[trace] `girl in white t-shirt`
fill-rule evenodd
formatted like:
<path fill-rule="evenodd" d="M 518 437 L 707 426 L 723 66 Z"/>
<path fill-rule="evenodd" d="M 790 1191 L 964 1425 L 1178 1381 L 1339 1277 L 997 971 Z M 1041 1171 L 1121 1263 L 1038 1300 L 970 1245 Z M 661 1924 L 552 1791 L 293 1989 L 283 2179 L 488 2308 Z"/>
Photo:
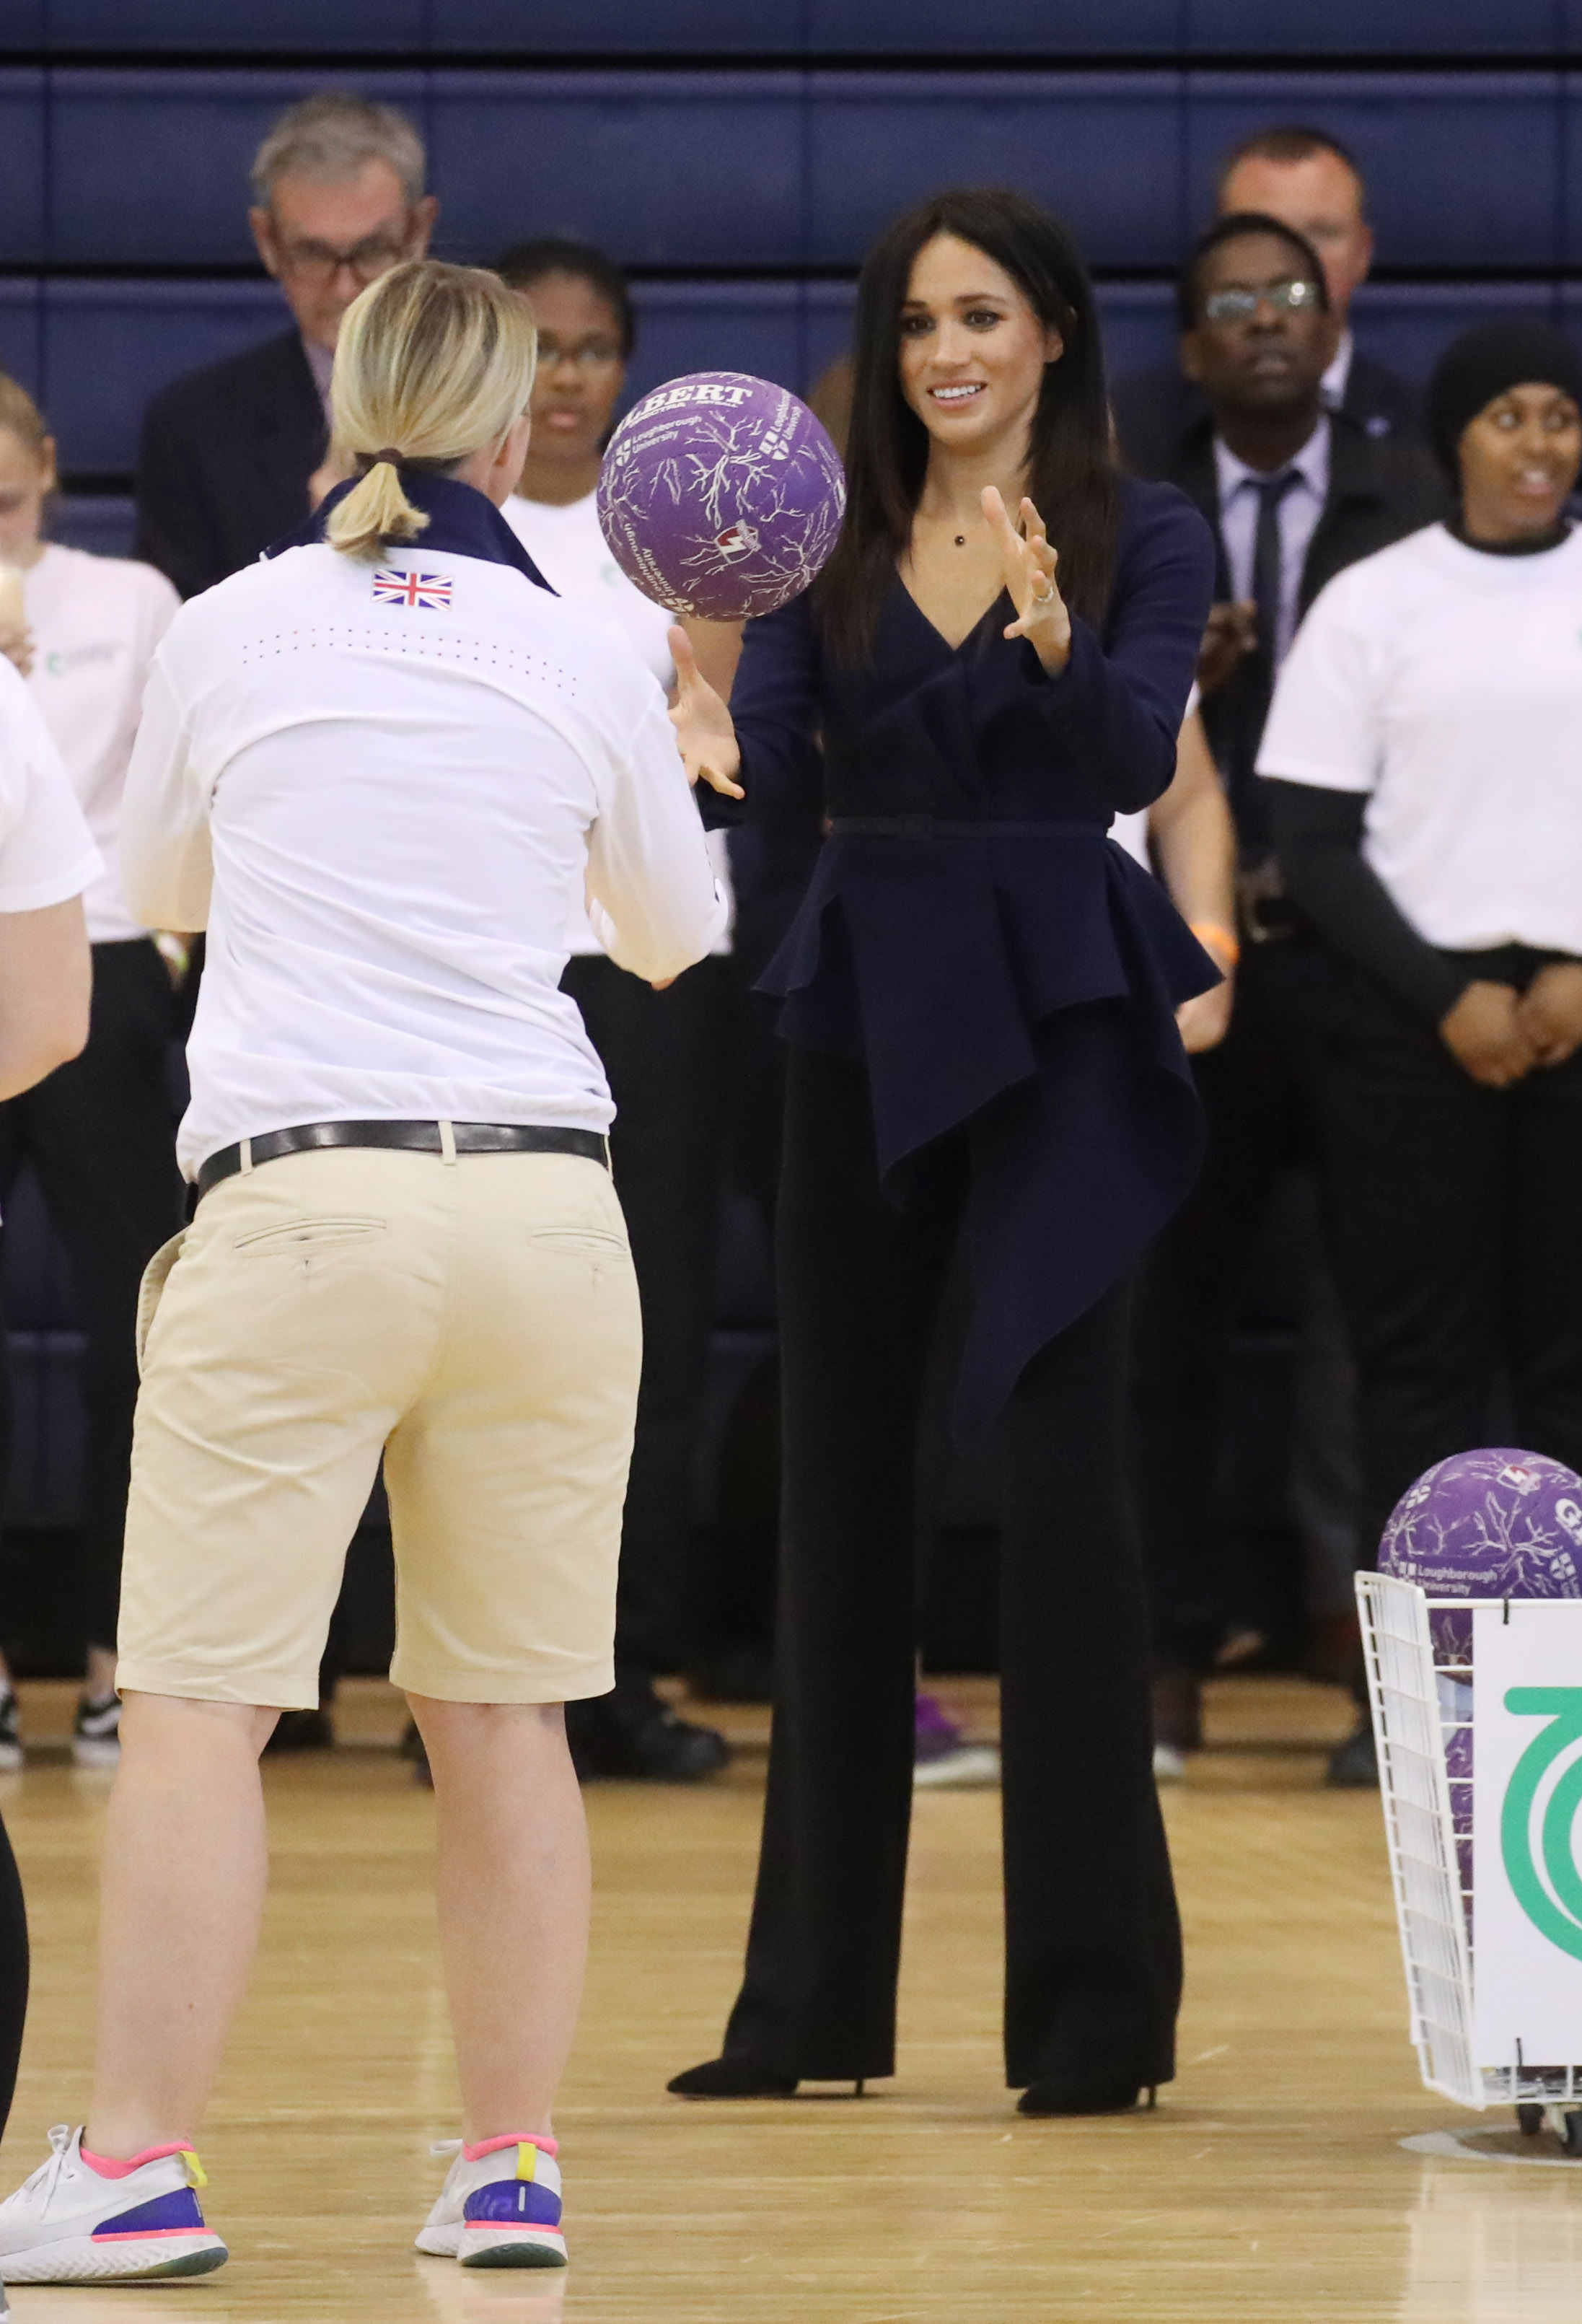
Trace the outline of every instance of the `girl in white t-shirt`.
<path fill-rule="evenodd" d="M 1433 1462 L 1487 1440 L 1491 1381 L 1506 1377 L 1519 1443 L 1582 1469 L 1582 549 L 1564 512 L 1582 466 L 1582 362 L 1568 339 L 1538 323 L 1483 326 L 1455 343 L 1435 373 L 1427 404 L 1434 447 L 1459 487 L 1460 512 L 1349 568 L 1320 595 L 1282 671 L 1261 751 L 1287 886 L 1335 956 L 1322 1067 L 1338 1250 L 1359 1371 L 1368 1544 L 1405 1488 Z"/>
<path fill-rule="evenodd" d="M 680 1720 L 656 1692 L 654 1676 L 687 1664 L 696 1648 L 690 1624 L 698 1591 L 693 1499 L 725 1139 L 726 1077 L 738 998 L 729 936 L 667 990 L 658 992 L 607 958 L 589 927 L 574 937 L 562 988 L 575 999 L 607 1074 L 616 1108 L 611 1150 L 641 1291 L 645 1357 L 621 1555 L 615 1694 L 568 1707 L 567 1726 L 580 1766 L 595 1773 L 691 1782 L 724 1766 L 728 1750 L 715 1730 Z M 529 299 L 539 329 L 539 363 L 532 404 L 532 437 L 520 484 L 501 512 L 553 589 L 580 609 L 624 631 L 667 695 L 676 677 L 667 636 L 673 616 L 641 595 L 612 560 L 598 523 L 594 497 L 602 455 L 622 392 L 636 326 L 625 279 L 603 253 L 574 242 L 546 240 L 517 245 L 495 270 Z M 688 622 L 689 632 L 728 691 L 736 632 Z M 722 892 L 731 894 L 725 833 L 709 834 L 709 850 Z"/>
<path fill-rule="evenodd" d="M 5 641 L 68 771 L 102 862 L 83 899 L 94 966 L 91 1029 L 84 1053 L 0 1110 L 0 1190 L 30 1161 L 72 1263 L 87 1341 L 83 1382 L 87 1407 L 80 1616 L 87 1640 L 87 1675 L 72 1741 L 78 1764 L 112 1765 L 119 1753 L 115 1642 L 133 1408 L 138 1389 L 133 1331 L 141 1275 L 153 1251 L 180 1227 L 185 1213 L 166 1074 L 173 1014 L 170 973 L 152 938 L 125 908 L 115 865 L 122 792 L 150 662 L 179 604 L 171 585 L 152 567 L 46 541 L 42 518 L 55 483 L 54 447 L 34 402 L 16 383 L 0 374 L 0 563 L 20 574 L 24 624 Z M 0 1659 L 0 1765 L 21 1763 L 15 1698 Z"/>

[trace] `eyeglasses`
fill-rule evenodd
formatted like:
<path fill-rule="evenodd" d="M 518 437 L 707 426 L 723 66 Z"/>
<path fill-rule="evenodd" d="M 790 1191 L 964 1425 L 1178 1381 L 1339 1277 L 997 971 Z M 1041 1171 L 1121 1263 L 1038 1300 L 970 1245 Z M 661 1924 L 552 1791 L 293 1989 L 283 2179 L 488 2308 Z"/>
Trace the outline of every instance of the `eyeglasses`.
<path fill-rule="evenodd" d="M 288 241 L 277 237 L 275 245 L 281 271 L 307 282 L 327 286 L 342 269 L 349 269 L 363 285 L 370 284 L 400 262 L 407 249 L 406 241 L 396 241 L 382 234 L 367 236 L 348 249 L 339 250 L 313 239 Z"/>
<path fill-rule="evenodd" d="M 579 370 L 591 372 L 617 365 L 621 362 L 623 350 L 618 342 L 605 337 L 591 337 L 571 345 L 563 344 L 550 333 L 539 331 L 538 343 L 540 366 L 546 369 L 567 362 Z"/>
<path fill-rule="evenodd" d="M 1277 310 L 1291 312 L 1318 305 L 1320 296 L 1319 285 L 1307 279 L 1291 279 L 1259 287 L 1230 286 L 1210 293 L 1203 300 L 1202 312 L 1205 319 L 1216 323 L 1249 321 L 1265 301 Z"/>

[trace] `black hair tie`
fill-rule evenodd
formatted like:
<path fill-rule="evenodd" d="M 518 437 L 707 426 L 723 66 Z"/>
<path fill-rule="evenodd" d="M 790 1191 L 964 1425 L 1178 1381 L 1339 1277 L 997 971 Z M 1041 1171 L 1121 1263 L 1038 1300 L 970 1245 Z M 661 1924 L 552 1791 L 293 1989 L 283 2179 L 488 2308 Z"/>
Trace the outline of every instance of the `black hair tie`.
<path fill-rule="evenodd" d="M 373 454 L 371 458 L 371 466 L 387 463 L 399 469 L 403 461 L 403 455 L 398 450 L 392 447 L 388 447 Z"/>

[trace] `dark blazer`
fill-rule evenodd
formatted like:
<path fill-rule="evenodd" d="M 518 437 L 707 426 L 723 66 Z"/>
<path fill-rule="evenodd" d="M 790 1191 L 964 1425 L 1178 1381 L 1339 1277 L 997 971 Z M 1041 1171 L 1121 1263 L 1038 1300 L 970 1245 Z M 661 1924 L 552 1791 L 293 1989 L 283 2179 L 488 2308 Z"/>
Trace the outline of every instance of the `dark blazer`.
<path fill-rule="evenodd" d="M 1138 475 L 1171 475 L 1173 449 L 1184 436 L 1208 418 L 1208 406 L 1200 390 L 1172 364 L 1129 375 L 1114 383 L 1111 401 L 1126 464 Z M 1358 351 L 1354 351 L 1341 411 L 1367 438 L 1421 439 L 1421 400 L 1416 387 Z"/>
<path fill-rule="evenodd" d="M 1447 482 L 1430 455 L 1419 444 L 1388 437 L 1370 437 L 1342 414 L 1331 414 L 1329 490 L 1303 564 L 1298 606 L 1303 614 L 1325 585 L 1345 568 L 1453 512 Z M 1233 594 L 1220 530 L 1212 418 L 1205 406 L 1176 438 L 1163 476 L 1183 490 L 1210 522 L 1216 543 L 1216 600 L 1226 600 Z M 1203 717 L 1211 745 L 1222 767 L 1231 769 L 1255 752 L 1256 735 L 1238 749 L 1247 720 L 1246 687 L 1252 674 L 1245 662 L 1226 685 L 1203 700 Z M 1261 861 L 1273 848 L 1267 807 L 1260 786 L 1232 781 L 1229 794 L 1246 860 Z"/>
<path fill-rule="evenodd" d="M 301 525 L 307 514 L 307 483 L 325 456 L 327 433 L 321 401 L 296 327 L 254 347 L 179 378 L 151 401 L 144 414 L 136 477 L 137 528 L 133 555 L 162 569 L 184 597 L 190 597 L 257 558 L 267 547 Z"/>
<path fill-rule="evenodd" d="M 1175 1208 L 1196 1170 L 1201 1127 L 1173 1007 L 1218 977 L 1160 886 L 1105 835 L 1114 812 L 1145 807 L 1166 788 L 1210 593 L 1212 547 L 1201 521 L 1177 492 L 1128 481 L 1124 487 L 1111 603 L 1101 630 L 1076 621 L 1069 668 L 1052 681 L 1026 641 L 1004 639 L 1008 601 L 1000 598 L 958 649 L 948 646 L 897 578 L 880 605 L 872 659 L 853 669 L 832 661 L 805 596 L 748 626 L 731 700 L 750 816 L 771 829 L 828 813 L 832 828 L 795 923 L 762 980 L 785 1002 L 780 1028 L 793 1042 L 862 1059 L 871 1084 L 878 1167 L 893 1198 L 905 1203 L 913 1158 L 934 1139 L 962 1128 L 970 1154 L 969 1229 L 976 1296 L 956 1404 L 969 1431 L 991 1418 L 1034 1354 L 1119 1278 Z"/>

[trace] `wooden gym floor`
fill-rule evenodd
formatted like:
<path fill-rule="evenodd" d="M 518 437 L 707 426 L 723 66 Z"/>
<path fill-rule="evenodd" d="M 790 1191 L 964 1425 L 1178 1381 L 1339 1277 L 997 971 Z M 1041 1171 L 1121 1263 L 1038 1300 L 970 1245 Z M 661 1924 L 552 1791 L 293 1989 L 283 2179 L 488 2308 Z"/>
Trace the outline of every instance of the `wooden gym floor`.
<path fill-rule="evenodd" d="M 1062 2324 L 1067 2319 L 1247 2324 L 1570 2324 L 1582 2302 L 1582 2172 L 1403 2152 L 1403 2136 L 1473 2121 L 1421 2089 L 1411 2050 L 1376 1800 L 1319 1790 L 1321 1748 L 1347 1724 L 1343 1697 L 1298 1682 L 1231 1681 L 1215 1690 L 1208 1749 L 1166 1803 L 1187 1923 L 1190 1970 L 1180 2076 L 1154 2116 L 1079 2124 L 1020 2121 L 998 2080 L 997 1795 L 925 1794 L 916 1805 L 899 2076 L 862 2101 L 813 2095 L 789 2104 L 689 2107 L 664 2096 L 666 2075 L 713 2052 L 738 1970 L 760 1805 L 762 1715 L 724 1714 L 745 1747 L 728 1778 L 694 1793 L 604 1785 L 589 1794 L 599 1899 L 587 2006 L 560 2114 L 574 2265 L 566 2277 L 475 2275 L 409 2250 L 441 2172 L 427 2146 L 453 2131 L 453 2089 L 429 1905 L 430 1802 L 386 1748 L 400 1729 L 398 1699 L 371 1682 L 351 1688 L 334 1757 L 269 1765 L 274 1881 L 262 1965 L 202 2145 L 210 2213 L 235 2255 L 213 2279 L 133 2289 L 24 2288 L 12 2294 L 16 2324 L 221 2324 L 238 2319 L 487 2324 Z M 30 1894 L 35 1950 L 33 2015 L 0 2178 L 8 2189 L 41 2159 L 50 2122 L 80 2116 L 86 2092 L 95 1850 L 106 1783 L 66 1764 L 69 1689 L 23 1688 L 24 1722 L 46 1748 L 0 1792 Z M 980 1730 L 993 1723 L 989 1689 L 945 1688 Z"/>

